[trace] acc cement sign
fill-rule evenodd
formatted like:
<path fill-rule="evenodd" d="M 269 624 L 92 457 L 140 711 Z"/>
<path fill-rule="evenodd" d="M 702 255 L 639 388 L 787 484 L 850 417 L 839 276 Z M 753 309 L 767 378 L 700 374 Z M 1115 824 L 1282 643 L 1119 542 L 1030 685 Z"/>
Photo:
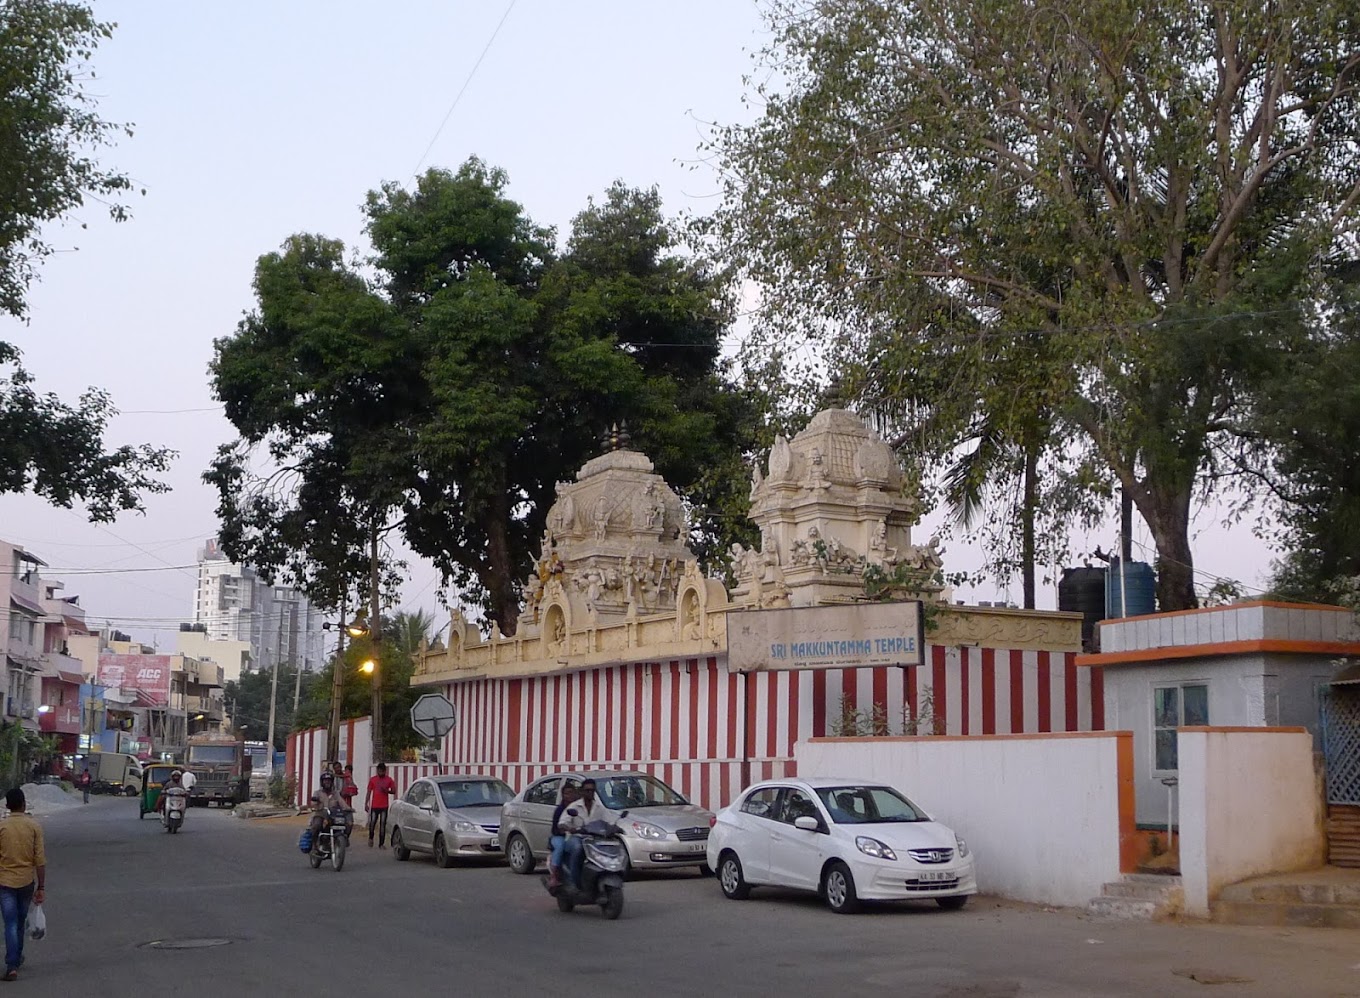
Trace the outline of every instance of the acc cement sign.
<path fill-rule="evenodd" d="M 891 665 L 904 666 L 920 665 L 924 660 L 924 621 L 919 600 L 903 602 L 841 605 L 732 612 L 727 613 L 729 671 L 738 672 L 853 668 Z"/>

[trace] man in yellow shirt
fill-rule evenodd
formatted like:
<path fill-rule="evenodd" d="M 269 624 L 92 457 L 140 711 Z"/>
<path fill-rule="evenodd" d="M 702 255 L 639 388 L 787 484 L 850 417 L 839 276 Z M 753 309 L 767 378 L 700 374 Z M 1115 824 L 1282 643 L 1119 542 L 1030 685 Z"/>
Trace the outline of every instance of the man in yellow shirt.
<path fill-rule="evenodd" d="M 2 980 L 15 981 L 23 961 L 23 947 L 26 923 L 30 902 L 44 903 L 46 863 L 42 828 L 26 811 L 26 798 L 21 789 L 15 788 L 7 792 L 5 801 L 10 813 L 8 818 L 0 823 L 0 914 L 3 914 L 6 968 Z"/>

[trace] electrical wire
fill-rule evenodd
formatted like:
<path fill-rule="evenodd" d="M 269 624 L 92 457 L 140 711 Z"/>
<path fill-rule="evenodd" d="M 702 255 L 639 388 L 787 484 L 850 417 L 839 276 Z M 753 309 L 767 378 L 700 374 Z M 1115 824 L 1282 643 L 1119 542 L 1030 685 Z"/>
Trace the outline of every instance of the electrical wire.
<path fill-rule="evenodd" d="M 412 173 L 413 176 L 418 176 L 420 170 L 462 98 L 476 73 L 496 39 L 518 0 L 510 0 L 507 8 L 467 76 L 458 92 Z"/>

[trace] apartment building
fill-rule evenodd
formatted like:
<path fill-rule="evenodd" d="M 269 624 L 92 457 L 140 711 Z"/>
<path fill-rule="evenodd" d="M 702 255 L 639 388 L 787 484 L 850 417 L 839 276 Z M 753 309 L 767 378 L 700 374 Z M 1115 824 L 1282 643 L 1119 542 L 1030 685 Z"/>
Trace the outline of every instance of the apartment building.
<path fill-rule="evenodd" d="M 317 669 L 323 664 L 322 613 L 294 588 L 267 584 L 252 567 L 231 562 L 213 539 L 199 552 L 197 584 L 193 607 L 192 628 L 181 635 L 181 651 L 214 658 L 230 673 L 236 670 L 268 670 L 281 663 L 293 663 L 308 671 Z M 242 655 L 240 645 L 248 645 L 249 655 Z"/>

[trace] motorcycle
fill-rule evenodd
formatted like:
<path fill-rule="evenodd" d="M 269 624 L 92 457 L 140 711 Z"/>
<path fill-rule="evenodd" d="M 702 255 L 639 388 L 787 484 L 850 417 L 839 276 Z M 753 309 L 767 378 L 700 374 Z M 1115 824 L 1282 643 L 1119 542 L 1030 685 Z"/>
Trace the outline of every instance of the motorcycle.
<path fill-rule="evenodd" d="M 313 869 L 318 869 L 328 859 L 337 872 L 343 868 L 349 837 L 345 809 L 336 807 L 332 809 L 323 822 L 322 830 L 316 835 L 309 853 L 309 860 Z"/>
<path fill-rule="evenodd" d="M 162 823 L 168 833 L 175 834 L 183 824 L 187 800 L 186 796 L 175 794 L 163 796 L 164 804 Z"/>
<path fill-rule="evenodd" d="M 622 875 L 628 864 L 627 850 L 621 839 L 621 832 L 618 826 L 604 821 L 592 821 L 576 833 L 583 839 L 584 855 L 580 886 L 566 881 L 556 886 L 550 886 L 546 875 L 541 879 L 549 894 L 555 897 L 560 911 L 569 913 L 579 904 L 598 904 L 607 920 L 617 919 L 622 912 L 624 900 Z"/>

